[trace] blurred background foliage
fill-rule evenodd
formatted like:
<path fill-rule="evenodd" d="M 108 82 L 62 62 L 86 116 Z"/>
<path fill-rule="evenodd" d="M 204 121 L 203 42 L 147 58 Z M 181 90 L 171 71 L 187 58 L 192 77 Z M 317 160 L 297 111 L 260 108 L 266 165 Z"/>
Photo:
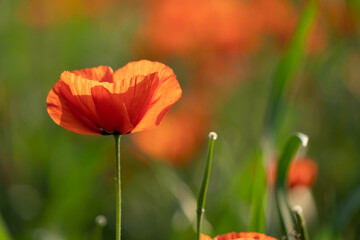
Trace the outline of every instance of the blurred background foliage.
<path fill-rule="evenodd" d="M 114 143 L 111 137 L 86 136 L 72 133 L 54 124 L 46 112 L 46 96 L 63 71 L 105 65 L 117 69 L 131 61 L 146 59 L 160 61 L 173 68 L 183 89 L 183 98 L 169 113 L 160 127 L 150 131 L 123 136 L 122 143 L 123 214 L 123 239 L 194 239 L 195 204 L 204 165 L 208 131 L 215 130 L 219 136 L 215 146 L 213 168 L 207 200 L 204 232 L 211 236 L 232 231 L 246 231 L 250 228 L 252 192 L 257 187 L 254 183 L 256 150 L 259 144 L 270 93 L 278 64 L 287 47 L 304 6 L 304 1 L 290 0 L 73 0 L 1 0 L 0 6 L 0 213 L 13 239 L 59 240 L 64 239 L 91 239 L 95 226 L 95 216 L 102 214 L 108 218 L 108 225 L 104 228 L 103 239 L 113 239 L 115 230 L 114 181 Z M 360 186 L 360 67 L 360 5 L 358 0 L 321 0 L 305 46 L 305 53 L 284 92 L 284 102 L 268 158 L 275 161 L 280 147 L 291 133 L 299 130 L 310 137 L 308 151 L 303 150 L 297 158 L 309 160 L 311 166 L 292 170 L 297 177 L 289 192 L 290 199 L 303 207 L 309 227 L 311 239 L 356 239 L 360 234 L 359 190 Z M 266 233 L 280 238 L 271 190 L 268 194 L 266 206 Z M 272 161 L 267 161 L 265 166 L 271 188 Z"/>

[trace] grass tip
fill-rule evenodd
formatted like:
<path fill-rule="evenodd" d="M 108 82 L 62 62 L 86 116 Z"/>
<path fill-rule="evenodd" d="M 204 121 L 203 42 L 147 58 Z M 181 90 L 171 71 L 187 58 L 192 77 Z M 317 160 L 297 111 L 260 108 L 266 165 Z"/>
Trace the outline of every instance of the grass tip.
<path fill-rule="evenodd" d="M 208 136 L 209 136 L 210 139 L 216 140 L 218 136 L 217 137 L 217 133 L 212 131 L 213 132 L 210 132 Z"/>
<path fill-rule="evenodd" d="M 299 137 L 302 142 L 302 144 L 305 148 L 306 147 L 308 143 L 309 137 L 305 134 L 299 132 L 295 134 L 297 135 L 295 136 Z"/>
<path fill-rule="evenodd" d="M 303 210 L 301 206 L 299 205 L 297 205 L 293 207 L 293 211 L 297 213 L 302 214 L 303 212 Z"/>

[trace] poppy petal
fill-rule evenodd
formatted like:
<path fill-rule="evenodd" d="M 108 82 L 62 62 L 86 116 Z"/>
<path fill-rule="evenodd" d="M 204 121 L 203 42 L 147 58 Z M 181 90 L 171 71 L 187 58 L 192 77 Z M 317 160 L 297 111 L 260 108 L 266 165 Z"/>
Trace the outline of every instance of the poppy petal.
<path fill-rule="evenodd" d="M 63 127 L 71 131 L 82 134 L 87 134 L 98 135 L 100 134 L 96 125 L 89 119 L 85 117 L 82 113 L 77 110 L 74 111 L 75 106 L 70 103 L 77 101 L 70 95 L 65 95 L 69 97 L 61 97 L 60 88 L 63 95 L 67 92 L 70 93 L 69 86 L 60 81 L 58 81 L 52 89 L 48 95 L 47 100 L 47 110 L 50 116 L 54 122 Z M 71 100 L 70 102 L 66 99 Z"/>
<path fill-rule="evenodd" d="M 175 75 L 172 69 L 164 64 L 155 61 L 155 62 L 147 60 L 141 60 L 139 61 L 131 62 L 127 64 L 123 67 L 119 69 L 114 72 L 114 80 L 115 82 L 121 80 L 125 78 L 130 78 L 137 75 L 144 75 L 144 76 L 157 72 L 159 77 L 160 81 L 165 81 L 169 78 L 171 77 L 175 77 Z"/>
<path fill-rule="evenodd" d="M 206 235 L 202 234 L 201 233 L 201 238 L 199 239 L 204 240 L 214 240 L 212 238 Z"/>
<path fill-rule="evenodd" d="M 232 232 L 226 234 L 220 235 L 214 238 L 214 240 L 277 240 L 274 238 L 261 233 L 251 232 L 242 232 L 238 233 Z"/>
<path fill-rule="evenodd" d="M 100 124 L 104 131 L 108 133 L 113 133 L 115 132 L 119 134 L 124 134 L 128 133 L 133 129 L 133 125 L 130 123 L 130 119 L 125 105 L 122 100 L 124 94 L 112 94 L 109 90 L 102 86 L 96 86 L 91 89 L 92 96 L 95 106 L 98 115 L 100 119 Z"/>
<path fill-rule="evenodd" d="M 128 84 L 128 89 L 124 94 L 124 98 L 123 100 L 128 110 L 129 116 L 132 124 L 135 126 L 139 123 L 144 116 L 148 110 L 152 101 L 154 94 L 158 86 L 159 79 L 156 72 L 150 75 L 144 76 L 139 75 L 132 78 L 128 81 L 126 81 Z M 116 84 L 120 82 L 116 82 L 115 86 Z"/>
<path fill-rule="evenodd" d="M 107 66 L 99 66 L 97 67 L 91 68 L 87 68 L 80 70 L 75 70 L 71 72 L 77 76 L 80 76 L 87 79 L 96 81 L 101 82 L 113 82 L 113 69 Z"/>
<path fill-rule="evenodd" d="M 181 97 L 182 91 L 176 79 L 176 75 L 173 75 L 168 77 L 165 82 L 163 79 L 159 79 L 159 85 L 154 94 L 151 102 L 149 108 L 139 123 L 132 132 L 137 132 L 143 130 L 149 129 L 159 125 L 162 120 L 170 109 Z"/>

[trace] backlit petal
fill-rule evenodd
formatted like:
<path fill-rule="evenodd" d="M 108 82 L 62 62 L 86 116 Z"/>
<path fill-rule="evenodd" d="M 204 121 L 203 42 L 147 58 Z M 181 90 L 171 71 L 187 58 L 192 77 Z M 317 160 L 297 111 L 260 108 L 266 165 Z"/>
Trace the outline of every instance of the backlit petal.
<path fill-rule="evenodd" d="M 78 107 L 77 100 L 70 94 L 70 90 L 68 85 L 64 84 L 62 81 L 58 81 L 50 92 L 47 98 L 47 110 L 50 116 L 53 120 L 57 124 L 71 131 L 82 134 L 86 134 L 99 135 L 100 133 L 95 123 L 91 119 L 87 118 L 84 112 Z M 60 91 L 61 87 L 62 96 L 61 97 Z"/>
<path fill-rule="evenodd" d="M 93 99 L 97 113 L 99 117 L 101 127 L 105 132 L 110 133 L 124 134 L 128 133 L 133 129 L 133 125 L 131 123 L 125 106 L 122 100 L 123 98 L 123 94 L 113 94 L 109 92 L 109 90 L 102 86 L 96 86 L 91 89 Z"/>
<path fill-rule="evenodd" d="M 75 74 L 75 75 L 80 76 L 87 79 L 102 82 L 113 82 L 113 69 L 107 66 L 99 66 L 97 67 L 91 68 L 87 68 L 80 70 L 75 70 L 71 72 Z"/>
<path fill-rule="evenodd" d="M 124 94 L 124 103 L 128 111 L 131 123 L 135 126 L 140 122 L 148 111 L 151 106 L 152 100 L 153 102 L 153 97 L 157 89 L 159 82 L 158 78 L 157 73 L 155 73 L 145 76 L 139 75 L 132 78 L 128 81 L 129 87 Z"/>
<path fill-rule="evenodd" d="M 168 78 L 175 77 L 175 75 L 172 69 L 164 64 L 155 61 L 155 62 L 147 60 L 139 60 L 141 61 L 131 62 L 129 63 L 123 67 L 115 71 L 114 76 L 114 81 L 118 81 L 125 78 L 130 78 L 137 75 L 144 75 L 144 76 L 157 72 L 160 82 L 162 81 L 166 81 Z"/>
<path fill-rule="evenodd" d="M 181 97 L 182 91 L 176 79 L 176 75 L 173 75 L 168 77 L 164 82 L 163 79 L 159 79 L 159 85 L 154 94 L 151 102 L 149 108 L 139 123 L 132 132 L 137 132 L 143 130 L 152 128 L 159 125 L 162 120 L 170 109 Z"/>

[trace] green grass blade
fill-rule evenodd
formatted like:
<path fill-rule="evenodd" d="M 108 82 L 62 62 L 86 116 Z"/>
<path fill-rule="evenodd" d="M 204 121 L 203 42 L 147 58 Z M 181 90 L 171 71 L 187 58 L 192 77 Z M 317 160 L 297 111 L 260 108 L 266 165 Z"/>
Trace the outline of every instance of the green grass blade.
<path fill-rule="evenodd" d="M 299 240 L 309 240 L 309 235 L 307 229 L 306 222 L 305 224 L 305 219 L 303 215 L 303 212 L 301 207 L 297 205 L 293 209 L 293 214 L 294 214 L 297 226 L 298 230 L 297 228 L 298 236 Z"/>
<path fill-rule="evenodd" d="M 314 1 L 309 1 L 305 8 L 301 17 L 298 23 L 287 50 L 279 63 L 275 74 L 266 115 L 264 126 L 263 138 L 271 137 L 277 131 L 277 123 L 281 106 L 283 96 L 287 86 L 288 86 L 292 77 L 299 66 L 304 52 L 305 45 L 310 29 L 315 17 L 316 7 L 317 6 Z M 252 205 L 250 226 L 249 227 L 249 231 L 263 232 L 265 229 L 265 211 L 264 204 L 266 197 L 266 181 L 265 170 L 261 153 L 256 159 L 256 166 L 253 192 L 252 193 L 252 199 L 251 203 Z"/>
<path fill-rule="evenodd" d="M 299 20 L 294 33 L 288 47 L 286 52 L 280 61 L 275 74 L 274 81 L 270 95 L 269 103 L 266 116 L 264 127 L 265 134 L 271 134 L 276 131 L 278 123 L 280 111 L 283 99 L 284 93 L 291 80 L 297 69 L 298 69 L 304 53 L 306 41 L 310 31 L 312 24 L 314 21 L 317 6 L 314 0 L 310 0 L 306 6 Z"/>
<path fill-rule="evenodd" d="M 265 233 L 265 200 L 266 194 L 265 196 L 267 185 L 265 175 L 266 177 L 263 161 L 263 157 L 260 148 L 256 152 L 255 160 L 256 164 L 256 169 L 253 187 L 251 205 L 251 218 L 249 227 L 248 232 L 256 232 Z"/>
<path fill-rule="evenodd" d="M 289 206 L 287 198 L 287 176 L 291 161 L 292 161 L 298 150 L 301 145 L 305 146 L 307 145 L 308 137 L 301 133 L 297 133 L 289 138 L 283 148 L 277 164 L 277 174 L 275 192 L 276 202 L 280 218 L 283 235 L 288 237 L 286 239 L 296 239 L 293 235 L 288 233 L 293 233 L 296 228 L 296 221 Z"/>
<path fill-rule="evenodd" d="M 207 158 L 203 177 L 201 186 L 197 202 L 197 207 L 196 211 L 197 215 L 197 239 L 200 240 L 202 231 L 202 227 L 203 217 L 205 210 L 205 204 L 208 186 L 210 178 L 211 168 L 212 159 L 214 146 L 214 143 L 217 138 L 217 134 L 214 132 L 210 132 L 209 135 L 209 142 Z"/>

